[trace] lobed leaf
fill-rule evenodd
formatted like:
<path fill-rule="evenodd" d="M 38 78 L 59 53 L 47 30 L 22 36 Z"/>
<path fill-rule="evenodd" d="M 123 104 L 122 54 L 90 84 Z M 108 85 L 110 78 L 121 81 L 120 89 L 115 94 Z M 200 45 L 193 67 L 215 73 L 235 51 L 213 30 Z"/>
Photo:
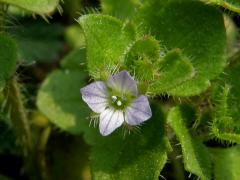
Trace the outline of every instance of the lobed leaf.
<path fill-rule="evenodd" d="M 52 73 L 44 82 L 41 87 L 38 93 L 37 100 L 37 105 L 41 112 L 48 117 L 51 122 L 61 129 L 69 132 L 74 134 L 78 134 L 82 132 L 86 125 L 88 128 L 89 120 L 86 119 L 89 115 L 89 109 L 85 103 L 81 99 L 80 92 L 80 88 L 85 85 L 86 73 L 79 71 L 68 71 L 70 70 L 61 71 L 57 70 Z"/>
<path fill-rule="evenodd" d="M 181 49 L 186 56 L 190 58 L 196 73 L 195 78 L 184 83 L 168 92 L 175 96 L 190 96 L 198 94 L 206 90 L 209 85 L 209 81 L 221 73 L 225 65 L 226 57 L 225 59 L 226 37 L 222 13 L 213 7 L 208 6 L 196 1 L 178 0 L 169 0 L 165 1 L 153 0 L 147 3 L 139 10 L 135 19 L 135 23 L 140 23 L 142 28 L 147 33 L 149 32 L 162 42 L 160 43 L 168 49 L 173 49 L 177 48 Z"/>
<path fill-rule="evenodd" d="M 202 178 L 203 179 L 211 179 L 211 166 L 210 155 L 207 148 L 200 142 L 195 139 L 192 138 L 187 128 L 187 123 L 192 116 L 193 114 L 186 108 L 182 106 L 178 107 L 175 107 L 170 110 L 168 115 L 167 120 L 168 123 L 175 133 L 177 138 L 181 144 L 182 149 L 184 166 L 186 170 Z"/>

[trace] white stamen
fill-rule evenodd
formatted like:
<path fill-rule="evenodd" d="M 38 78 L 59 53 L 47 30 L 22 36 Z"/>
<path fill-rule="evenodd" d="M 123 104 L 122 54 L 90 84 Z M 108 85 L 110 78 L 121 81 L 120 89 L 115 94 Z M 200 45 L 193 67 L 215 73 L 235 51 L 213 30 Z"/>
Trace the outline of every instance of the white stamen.
<path fill-rule="evenodd" d="M 118 107 L 119 106 L 123 105 L 122 104 L 122 103 L 119 99 L 117 102 Z"/>
<path fill-rule="evenodd" d="M 112 100 L 114 103 L 117 99 L 117 97 L 116 96 L 112 96 Z"/>

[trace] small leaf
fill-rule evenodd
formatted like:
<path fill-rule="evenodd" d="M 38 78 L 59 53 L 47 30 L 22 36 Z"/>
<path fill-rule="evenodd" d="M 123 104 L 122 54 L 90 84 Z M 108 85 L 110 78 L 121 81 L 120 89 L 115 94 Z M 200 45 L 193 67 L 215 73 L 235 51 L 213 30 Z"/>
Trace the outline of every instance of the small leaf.
<path fill-rule="evenodd" d="M 65 69 L 72 69 L 74 70 L 81 69 L 81 65 L 82 67 L 86 62 L 86 49 L 84 48 L 80 49 L 75 49 L 73 50 L 65 57 L 64 58 L 61 62 L 61 67 L 63 67 Z"/>
<path fill-rule="evenodd" d="M 26 10 L 30 11 L 34 13 L 41 14 L 46 14 L 52 12 L 57 6 L 59 2 L 59 0 L 0 0 L 0 2 L 6 3 L 12 5 L 17 6 Z"/>
<path fill-rule="evenodd" d="M 6 34 L 0 34 L 0 91 L 4 86 L 6 81 L 13 75 L 16 68 L 17 54 L 17 49 L 16 44 L 12 38 L 11 38 Z"/>
<path fill-rule="evenodd" d="M 192 118 L 192 112 L 188 109 L 182 106 L 183 107 L 175 107 L 171 109 L 168 115 L 167 121 L 175 133 L 178 139 L 181 144 L 182 149 L 184 166 L 186 170 L 202 178 L 203 179 L 211 179 L 211 166 L 210 155 L 207 148 L 200 142 L 195 139 L 192 138 L 186 126 L 190 118 Z"/>
<path fill-rule="evenodd" d="M 201 93 L 209 87 L 209 80 L 211 80 L 221 73 L 225 65 L 226 60 L 225 56 L 226 42 L 226 35 L 224 26 L 223 15 L 216 8 L 208 6 L 203 3 L 195 1 L 177 0 L 161 1 L 157 0 L 153 0 L 150 2 L 146 2 L 143 7 L 139 10 L 135 19 L 135 22 L 139 24 L 146 33 L 150 32 L 156 39 L 160 41 L 162 46 L 166 46 L 167 49 L 174 49 L 178 48 L 182 50 L 184 55 L 191 59 L 191 62 L 196 72 L 196 77 L 171 90 L 169 93 L 176 96 L 189 96 Z"/>
<path fill-rule="evenodd" d="M 164 166 L 166 162 L 167 158 L 167 152 L 169 148 L 169 144 L 164 131 L 164 118 L 162 113 L 158 106 L 154 105 L 152 108 L 153 113 L 153 117 L 147 122 L 141 126 L 140 132 L 132 132 L 131 134 L 127 134 L 124 138 L 122 133 L 118 131 L 111 135 L 106 137 L 101 136 L 98 130 L 93 131 L 85 133 L 85 138 L 92 146 L 92 150 L 90 156 L 90 161 L 92 169 L 93 175 L 93 179 L 99 180 L 104 179 L 108 180 L 113 179 L 123 180 L 130 179 L 139 179 L 145 180 L 146 178 L 151 179 L 158 179 L 161 170 Z"/>
<path fill-rule="evenodd" d="M 85 85 L 85 81 L 86 75 L 84 72 L 76 71 L 71 71 L 68 70 L 64 71 L 55 71 L 45 80 L 40 89 L 38 93 L 37 100 L 37 105 L 41 112 L 48 117 L 51 122 L 61 129 L 69 132 L 74 134 L 81 133 L 86 125 L 88 128 L 89 120 L 86 119 L 89 115 L 89 109 L 86 105 L 81 99 L 80 92 L 80 88 Z"/>
<path fill-rule="evenodd" d="M 173 88 L 175 88 L 186 81 L 191 79 L 194 77 L 195 73 L 194 69 L 188 59 L 182 53 L 179 49 L 175 49 L 170 51 L 169 51 L 159 64 L 158 77 L 155 77 L 155 79 L 150 85 L 148 90 L 150 94 L 155 94 L 166 93 Z"/>
<path fill-rule="evenodd" d="M 220 180 L 224 180 L 228 179 L 237 180 L 240 176 L 240 170 L 239 172 L 240 166 L 240 146 L 235 146 L 230 148 L 224 149 L 211 149 L 212 154 L 213 158 L 214 168 L 214 178 L 212 179 Z"/>
<path fill-rule="evenodd" d="M 114 69 L 117 64 L 123 63 L 123 56 L 125 51 L 129 45 L 134 39 L 135 37 L 133 28 L 129 26 L 124 26 L 121 21 L 115 18 L 105 15 L 98 15 L 89 15 L 81 16 L 78 21 L 80 24 L 84 32 L 86 38 L 87 60 L 88 69 L 91 76 L 92 76 L 96 79 L 100 79 L 102 73 L 107 71 L 109 73 Z"/>
<path fill-rule="evenodd" d="M 136 79 L 149 82 L 149 81 L 153 80 L 154 74 L 155 69 L 158 69 L 156 65 L 160 57 L 160 48 L 158 42 L 153 37 L 149 36 L 145 36 L 134 42 L 126 54 L 125 61 L 125 69 L 130 69 L 130 72 L 135 75 Z"/>

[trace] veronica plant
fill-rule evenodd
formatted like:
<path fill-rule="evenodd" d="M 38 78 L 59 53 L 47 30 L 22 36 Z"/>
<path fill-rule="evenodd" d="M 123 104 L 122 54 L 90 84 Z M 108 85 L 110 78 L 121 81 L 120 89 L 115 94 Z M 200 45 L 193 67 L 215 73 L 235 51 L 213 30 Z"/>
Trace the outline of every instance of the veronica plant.
<path fill-rule="evenodd" d="M 108 82 L 98 81 L 93 83 L 81 89 L 82 97 L 83 99 L 93 111 L 100 114 L 100 119 L 99 128 L 102 135 L 108 135 L 123 124 L 138 125 L 149 119 L 152 115 L 148 100 L 146 96 L 142 95 L 138 97 L 138 93 L 136 81 L 132 78 L 128 72 L 124 70 L 116 74 L 109 78 Z"/>

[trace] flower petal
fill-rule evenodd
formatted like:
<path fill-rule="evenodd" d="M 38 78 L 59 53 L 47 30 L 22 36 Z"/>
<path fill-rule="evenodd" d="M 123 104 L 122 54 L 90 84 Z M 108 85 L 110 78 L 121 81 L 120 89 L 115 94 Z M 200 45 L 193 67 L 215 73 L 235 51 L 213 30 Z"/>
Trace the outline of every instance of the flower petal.
<path fill-rule="evenodd" d="M 132 125 L 136 125 L 140 124 L 145 121 L 149 119 L 152 115 L 151 109 L 148 101 L 147 97 L 142 95 L 143 96 L 138 97 L 125 111 L 125 120 L 128 124 Z"/>
<path fill-rule="evenodd" d="M 130 93 L 135 96 L 137 96 L 137 87 L 136 82 L 125 69 L 124 71 L 122 71 L 117 74 L 116 74 L 109 78 L 108 82 L 107 83 L 108 86 L 113 89 L 119 91 L 124 94 L 126 93 Z"/>
<path fill-rule="evenodd" d="M 108 108 L 100 114 L 100 121 L 99 125 L 100 133 L 104 136 L 106 136 L 113 132 L 116 129 L 121 126 L 124 121 L 124 119 L 123 112 L 119 110 L 115 110 L 111 108 Z"/>
<path fill-rule="evenodd" d="M 83 88 L 80 89 L 81 95 L 82 93 L 82 98 L 94 112 L 99 113 L 103 112 L 107 106 L 108 102 L 108 95 L 107 88 L 104 82 L 100 81 L 98 81 L 93 83 L 92 83 L 88 85 Z"/>

